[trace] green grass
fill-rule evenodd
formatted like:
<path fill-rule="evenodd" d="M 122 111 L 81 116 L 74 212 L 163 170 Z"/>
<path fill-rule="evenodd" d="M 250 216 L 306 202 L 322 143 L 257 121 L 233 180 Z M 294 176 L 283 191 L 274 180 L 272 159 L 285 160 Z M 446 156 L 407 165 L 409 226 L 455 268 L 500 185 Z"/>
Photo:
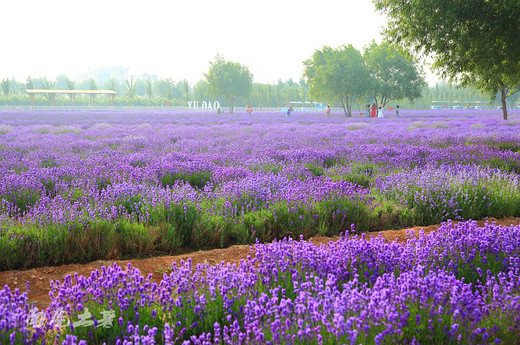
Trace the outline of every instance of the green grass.
<path fill-rule="evenodd" d="M 199 171 L 201 172 L 187 173 L 182 172 L 176 173 L 166 173 L 159 179 L 163 187 L 172 186 L 177 181 L 183 181 L 189 183 L 192 187 L 196 188 L 201 189 L 210 181 L 212 177 L 212 173 L 207 171 Z"/>

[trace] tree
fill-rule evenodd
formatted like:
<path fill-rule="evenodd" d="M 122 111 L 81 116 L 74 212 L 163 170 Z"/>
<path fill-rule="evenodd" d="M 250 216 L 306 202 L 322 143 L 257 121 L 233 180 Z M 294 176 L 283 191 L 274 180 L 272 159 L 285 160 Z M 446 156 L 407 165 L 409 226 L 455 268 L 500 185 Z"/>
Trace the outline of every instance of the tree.
<path fill-rule="evenodd" d="M 142 96 L 142 97 L 146 96 L 146 81 L 139 78 L 138 77 L 135 81 L 135 92 L 136 96 Z"/>
<path fill-rule="evenodd" d="M 153 96 L 153 86 L 152 81 L 149 77 L 146 82 L 145 91 L 148 98 L 149 103 L 151 103 L 151 100 Z"/>
<path fill-rule="evenodd" d="M 43 80 L 42 85 L 44 89 L 50 90 L 54 89 L 55 85 L 55 82 L 51 81 L 50 81 L 45 77 Z"/>
<path fill-rule="evenodd" d="M 217 54 L 215 61 L 210 63 L 210 68 L 208 72 L 205 76 L 208 83 L 208 90 L 211 95 L 215 97 L 224 97 L 230 105 L 230 112 L 233 113 L 234 105 L 237 97 L 241 97 L 248 98 L 252 91 L 252 85 L 253 75 L 250 73 L 248 68 L 236 62 L 231 62 L 225 61 L 223 57 Z"/>
<path fill-rule="evenodd" d="M 188 81 L 185 79 L 182 80 L 184 92 L 184 96 L 186 104 L 187 106 L 190 100 L 190 87 Z"/>
<path fill-rule="evenodd" d="M 10 92 L 10 82 L 8 78 L 4 78 L 1 83 L 1 88 L 5 96 L 8 96 Z"/>
<path fill-rule="evenodd" d="M 325 45 L 322 50 L 316 50 L 311 58 L 304 62 L 305 69 L 304 75 L 309 85 L 309 92 L 312 97 L 319 98 L 323 98 L 340 102 L 342 106 L 346 116 L 350 117 L 352 105 L 356 98 L 366 95 L 368 88 L 369 72 L 367 67 L 360 52 L 351 45 L 338 47 L 334 49 Z"/>
<path fill-rule="evenodd" d="M 307 101 L 308 91 L 309 93 L 309 87 L 305 81 L 304 77 L 303 79 L 302 77 L 299 82 L 301 97 L 301 98 L 303 102 Z"/>
<path fill-rule="evenodd" d="M 47 80 L 47 79 L 45 76 L 42 82 L 42 85 L 45 90 L 50 90 L 54 89 L 55 85 L 55 82 Z M 48 93 L 45 93 L 44 95 L 47 100 L 50 101 L 52 100 L 50 99 L 54 99 L 55 95 L 52 95 Z"/>
<path fill-rule="evenodd" d="M 56 77 L 56 88 L 59 89 L 66 89 L 66 82 L 67 78 L 65 74 L 61 74 Z"/>
<path fill-rule="evenodd" d="M 208 97 L 208 85 L 206 81 L 202 80 L 200 80 L 194 85 L 193 89 L 194 99 L 199 101 L 203 101 L 207 99 Z"/>
<path fill-rule="evenodd" d="M 64 89 L 73 90 L 75 89 L 75 82 L 69 79 L 68 77 L 64 76 L 63 77 L 63 81 L 65 85 Z M 75 105 L 75 95 L 73 94 L 69 94 L 69 97 L 71 104 Z M 63 87 L 59 87 L 60 89 Z"/>
<path fill-rule="evenodd" d="M 97 85 L 95 81 L 96 80 L 90 79 L 89 82 L 89 89 L 92 90 L 97 90 Z"/>
<path fill-rule="evenodd" d="M 473 80 L 470 83 L 482 91 L 488 94 L 493 101 L 498 91 L 500 95 L 500 99 L 503 115 L 503 119 L 507 121 L 507 98 L 519 92 L 520 90 L 520 63 L 518 63 L 518 71 L 508 74 L 499 71 L 500 67 L 492 67 L 486 70 L 487 69 L 480 70 L 478 74 L 476 73 Z"/>
<path fill-rule="evenodd" d="M 110 90 L 115 91 L 117 91 L 116 83 L 118 86 L 119 84 L 115 79 L 111 78 L 105 83 L 105 87 Z"/>
<path fill-rule="evenodd" d="M 384 108 L 390 101 L 403 99 L 407 98 L 411 101 L 420 97 L 424 89 L 427 85 L 421 73 L 417 62 L 411 57 L 409 53 L 400 48 L 385 43 L 379 44 L 372 42 L 365 50 L 364 57 L 371 76 L 370 83 L 370 93 L 376 104 L 381 104 Z"/>
<path fill-rule="evenodd" d="M 26 80 L 26 84 L 25 85 L 26 89 L 34 89 L 34 87 L 32 79 L 29 75 Z"/>
<path fill-rule="evenodd" d="M 250 104 L 261 110 L 264 105 L 264 95 L 266 88 L 267 90 L 266 86 L 258 83 L 253 83 L 253 88 L 252 92 L 253 96 L 253 100 Z"/>
<path fill-rule="evenodd" d="M 10 89 L 10 93 L 19 94 L 23 93 L 23 92 L 25 89 L 25 84 L 17 81 L 16 80 L 13 76 L 10 80 L 10 85 L 9 83 Z"/>
<path fill-rule="evenodd" d="M 64 74 L 61 74 L 57 76 L 56 80 L 55 85 L 57 89 L 61 89 L 74 90 L 75 88 L 75 82 L 70 79 Z"/>
<path fill-rule="evenodd" d="M 173 80 L 169 79 L 164 79 L 166 80 L 159 80 L 154 84 L 155 90 L 156 88 L 156 93 L 164 97 L 170 102 L 173 98 L 174 91 L 175 87 L 175 84 Z"/>
<path fill-rule="evenodd" d="M 77 88 L 79 90 L 89 90 L 90 86 L 90 79 L 85 79 L 78 83 Z"/>
<path fill-rule="evenodd" d="M 75 88 L 75 82 L 67 78 L 66 81 L 66 88 L 69 90 L 74 90 Z"/>
<path fill-rule="evenodd" d="M 520 2 L 516 0 L 472 0 L 373 0 L 377 9 L 387 14 L 388 20 L 387 36 L 395 42 L 411 48 L 416 51 L 433 57 L 435 68 L 441 71 L 441 75 L 464 86 L 473 85 L 492 96 L 500 91 L 503 114 L 503 118 L 507 120 L 507 98 L 519 91 L 520 79 Z"/>
<path fill-rule="evenodd" d="M 131 100 L 133 100 L 135 96 L 136 92 L 136 85 L 133 78 L 132 76 L 130 80 L 126 80 L 126 88 L 123 94 Z"/>
<path fill-rule="evenodd" d="M 275 92 L 275 105 L 276 107 L 280 107 L 281 105 L 281 89 L 283 86 L 283 82 L 279 78 L 277 85 L 276 83 Z"/>

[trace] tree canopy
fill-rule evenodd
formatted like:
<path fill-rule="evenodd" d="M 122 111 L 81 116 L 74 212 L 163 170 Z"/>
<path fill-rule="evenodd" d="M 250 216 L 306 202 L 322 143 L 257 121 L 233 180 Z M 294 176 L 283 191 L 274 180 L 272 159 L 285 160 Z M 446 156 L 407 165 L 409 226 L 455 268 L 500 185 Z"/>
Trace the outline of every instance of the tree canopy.
<path fill-rule="evenodd" d="M 208 92 L 215 97 L 222 97 L 226 98 L 230 105 L 230 112 L 233 113 L 234 105 L 237 97 L 241 97 L 246 98 L 250 96 L 252 91 L 252 85 L 253 75 L 250 73 L 248 68 L 236 62 L 225 61 L 223 57 L 217 54 L 215 61 L 210 63 L 210 68 L 208 72 L 205 76 L 208 84 Z"/>
<path fill-rule="evenodd" d="M 316 50 L 311 58 L 304 62 L 305 69 L 304 75 L 308 82 L 310 95 L 317 98 L 321 97 L 341 103 L 346 116 L 351 116 L 351 107 L 356 98 L 365 95 L 368 89 L 369 73 L 368 69 L 360 52 L 351 45 L 334 48 L 324 46 L 322 50 Z"/>
<path fill-rule="evenodd" d="M 427 86 L 417 62 L 407 52 L 402 49 L 387 43 L 377 44 L 373 42 L 365 50 L 364 57 L 369 69 L 371 77 L 370 82 L 369 92 L 376 104 L 381 104 L 384 108 L 391 101 L 395 100 L 408 99 L 411 101 L 421 97 L 423 89 Z"/>
<path fill-rule="evenodd" d="M 417 52 L 434 57 L 434 67 L 440 71 L 442 76 L 453 82 L 457 82 L 464 86 L 471 84 L 493 96 L 500 91 L 504 119 L 507 119 L 507 97 L 519 91 L 520 79 L 520 1 L 516 0 L 390 0 L 373 0 L 377 9 L 387 14 L 388 19 L 387 36 L 395 42 L 410 47 Z"/>

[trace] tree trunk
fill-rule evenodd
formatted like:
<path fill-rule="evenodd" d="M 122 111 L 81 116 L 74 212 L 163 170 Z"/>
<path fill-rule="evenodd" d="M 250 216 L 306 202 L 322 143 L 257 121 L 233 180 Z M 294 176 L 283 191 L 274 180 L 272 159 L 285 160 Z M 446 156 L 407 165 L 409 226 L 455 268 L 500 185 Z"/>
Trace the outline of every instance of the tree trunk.
<path fill-rule="evenodd" d="M 383 108 L 387 107 L 386 106 L 389 102 L 390 101 L 386 98 L 382 98 L 381 103 Z"/>
<path fill-rule="evenodd" d="M 346 117 L 348 117 L 347 111 L 345 105 L 344 101 L 342 100 L 341 99 L 341 104 L 344 111 Z"/>
<path fill-rule="evenodd" d="M 229 99 L 230 103 L 230 113 L 233 113 L 234 108 L 234 104 L 235 100 L 234 98 L 231 98 Z"/>
<path fill-rule="evenodd" d="M 351 104 L 349 103 L 349 99 L 348 95 L 345 95 L 345 100 L 348 116 L 349 117 L 351 117 Z"/>
<path fill-rule="evenodd" d="M 501 100 L 503 116 L 503 120 L 507 120 L 507 104 L 506 100 L 507 96 L 507 90 L 504 88 L 500 88 L 501 96 Z"/>

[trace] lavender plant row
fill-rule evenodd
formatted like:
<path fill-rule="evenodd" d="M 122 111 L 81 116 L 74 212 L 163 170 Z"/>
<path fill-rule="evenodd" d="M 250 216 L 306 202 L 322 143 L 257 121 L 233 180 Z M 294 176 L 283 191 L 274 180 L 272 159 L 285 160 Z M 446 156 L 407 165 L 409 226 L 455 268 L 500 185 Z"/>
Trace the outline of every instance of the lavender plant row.
<path fill-rule="evenodd" d="M 324 118 L 318 115 L 298 114 L 286 119 L 282 114 L 232 115 L 219 116 L 208 114 L 107 112 L 36 112 L 0 113 L 0 269 L 89 261 L 114 255 L 129 256 L 174 252 L 182 246 L 211 247 L 291 236 L 340 233 L 354 223 L 359 231 L 432 224 L 449 219 L 475 219 L 487 216 L 520 216 L 520 196 L 518 176 L 520 172 L 520 120 L 513 114 L 510 121 L 500 121 L 498 113 L 458 111 L 458 117 L 408 115 L 400 119 Z"/>
<path fill-rule="evenodd" d="M 256 244 L 252 250 L 253 256 L 237 264 L 198 265 L 194 267 L 190 261 L 172 265 L 172 271 L 158 284 L 142 276 L 138 270 L 130 265 L 124 269 L 116 265 L 92 272 L 91 277 L 75 276 L 51 283 L 51 305 L 38 313 L 28 301 L 26 293 L 5 289 L 0 291 L 0 342 L 4 344 L 22 343 L 73 344 L 386 344 L 515 344 L 520 336 L 520 226 L 503 227 L 492 224 L 479 228 L 475 222 L 444 223 L 437 232 L 425 235 L 422 231 L 417 238 L 412 232 L 405 241 L 388 243 L 381 236 L 368 239 L 356 236 L 342 236 L 339 241 L 317 246 L 303 240 L 286 239 L 268 244 Z M 59 323 L 54 316 L 61 312 Z M 107 315 L 113 315 L 108 321 L 102 317 Z"/>

